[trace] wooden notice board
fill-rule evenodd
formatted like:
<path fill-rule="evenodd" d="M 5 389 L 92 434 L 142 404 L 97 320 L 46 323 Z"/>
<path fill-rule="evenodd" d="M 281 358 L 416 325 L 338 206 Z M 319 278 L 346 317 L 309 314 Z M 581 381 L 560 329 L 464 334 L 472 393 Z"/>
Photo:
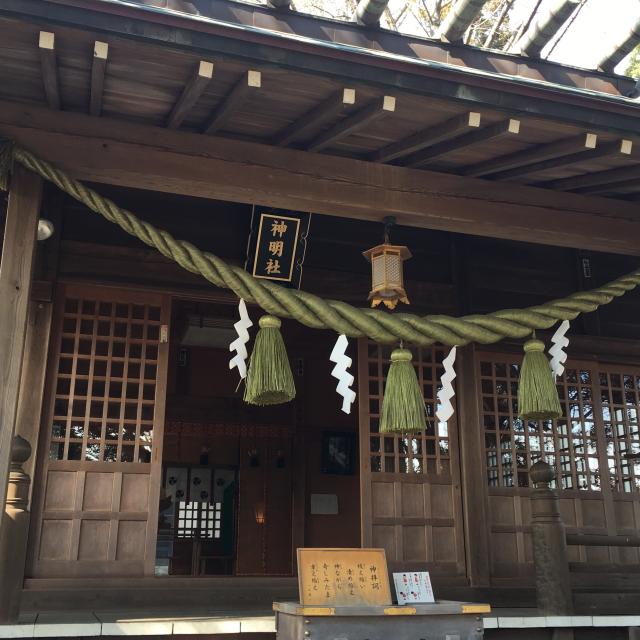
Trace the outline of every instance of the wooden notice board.
<path fill-rule="evenodd" d="M 388 606 L 392 604 L 385 552 L 383 549 L 327 548 L 302 548 L 297 550 L 299 591 L 301 604 L 308 606 L 332 606 L 375 605 Z"/>

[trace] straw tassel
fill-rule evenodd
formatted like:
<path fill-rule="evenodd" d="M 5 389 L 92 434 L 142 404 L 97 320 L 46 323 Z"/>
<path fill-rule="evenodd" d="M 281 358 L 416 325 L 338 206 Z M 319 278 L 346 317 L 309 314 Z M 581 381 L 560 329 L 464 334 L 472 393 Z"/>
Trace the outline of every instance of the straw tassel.
<path fill-rule="evenodd" d="M 426 414 L 424 401 L 420 387 L 412 362 L 412 353 L 406 349 L 400 348 L 394 350 L 391 355 L 391 363 L 387 377 L 382 405 L 379 432 L 395 432 L 404 433 L 425 431 L 426 427 Z"/>
<path fill-rule="evenodd" d="M 281 322 L 276 316 L 266 315 L 260 318 L 259 323 L 260 329 L 256 337 L 247 375 L 244 399 L 247 403 L 261 406 L 286 403 L 295 398 L 296 393 L 295 386 L 284 341 L 280 332 Z"/>
<path fill-rule="evenodd" d="M 558 418 L 562 415 L 562 411 L 554 378 L 548 359 L 544 352 L 546 347 L 543 342 L 534 337 L 525 343 L 524 348 L 525 353 L 520 374 L 518 397 L 519 416 L 525 420 L 545 420 Z"/>

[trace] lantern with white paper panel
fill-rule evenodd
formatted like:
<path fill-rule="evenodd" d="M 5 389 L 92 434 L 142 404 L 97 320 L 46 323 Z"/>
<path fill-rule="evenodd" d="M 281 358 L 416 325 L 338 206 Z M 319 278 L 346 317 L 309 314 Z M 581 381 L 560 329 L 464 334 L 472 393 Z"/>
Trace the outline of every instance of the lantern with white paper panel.
<path fill-rule="evenodd" d="M 365 257 L 372 264 L 372 288 L 368 298 L 371 302 L 371 306 L 375 307 L 382 303 L 389 309 L 394 309 L 399 301 L 409 305 L 408 298 L 404 288 L 403 269 L 403 262 L 412 255 L 406 246 L 389 244 L 389 229 L 395 222 L 394 217 L 384 218 L 385 226 L 384 243 L 362 253 Z"/>

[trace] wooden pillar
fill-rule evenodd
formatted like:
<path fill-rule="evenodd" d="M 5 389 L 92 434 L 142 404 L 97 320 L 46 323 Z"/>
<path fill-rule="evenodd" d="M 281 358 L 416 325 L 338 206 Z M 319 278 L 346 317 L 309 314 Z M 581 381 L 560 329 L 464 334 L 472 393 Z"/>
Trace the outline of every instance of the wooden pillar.
<path fill-rule="evenodd" d="M 29 527 L 29 519 L 28 504 L 31 479 L 23 470 L 23 465 L 31 456 L 31 445 L 23 438 L 17 435 L 13 440 L 6 510 L 3 515 L 0 543 L 0 565 L 2 569 L 2 577 L 0 581 L 0 623 L 15 622 L 19 617 L 20 597 L 24 575 L 24 569 Z"/>
<path fill-rule="evenodd" d="M 3 577 L 0 581 L 0 623 L 16 621 L 19 614 L 21 592 L 27 565 L 27 542 L 29 533 L 31 492 L 34 478 L 41 424 L 41 418 L 52 313 L 52 303 L 32 300 L 29 305 L 27 333 L 23 355 L 23 363 L 13 445 L 6 508 L 0 534 L 0 565 Z"/>
<path fill-rule="evenodd" d="M 0 357 L 0 513 L 4 513 L 11 455 L 11 450 L 18 403 L 18 398 L 27 323 L 27 315 L 42 189 L 42 179 L 16 163 L 11 180 L 2 257 L 0 264 Z"/>
<path fill-rule="evenodd" d="M 361 519 L 361 548 L 369 548 L 373 545 L 372 516 L 371 476 L 370 441 L 369 383 L 368 348 L 368 342 L 366 338 L 359 338 L 357 351 L 358 357 L 357 379 L 358 389 L 357 393 L 358 403 L 359 455 Z"/>
<path fill-rule="evenodd" d="M 27 331 L 23 356 L 23 363 L 18 404 L 15 425 L 15 435 L 24 438 L 31 446 L 34 454 L 24 463 L 24 470 L 31 478 L 35 479 L 35 468 L 41 430 L 42 408 L 43 404 L 52 318 L 52 305 L 50 301 L 32 299 L 29 304 L 27 323 Z"/>
<path fill-rule="evenodd" d="M 567 615 L 572 613 L 573 608 L 565 527 L 561 518 L 557 493 L 548 484 L 555 479 L 555 472 L 547 462 L 539 461 L 530 468 L 530 477 L 536 486 L 531 495 L 533 557 L 536 575 L 536 593 L 537 607 L 543 615 Z"/>
<path fill-rule="evenodd" d="M 471 586 L 477 587 L 490 585 L 489 513 L 488 508 L 487 480 L 484 471 L 483 452 L 484 448 L 482 424 L 480 410 L 478 403 L 481 396 L 477 384 L 478 378 L 475 361 L 475 348 L 473 344 L 458 349 L 456 366 L 457 376 L 457 400 L 460 450 L 461 462 L 462 498 L 464 518 L 465 547 L 467 564 L 467 573 Z"/>

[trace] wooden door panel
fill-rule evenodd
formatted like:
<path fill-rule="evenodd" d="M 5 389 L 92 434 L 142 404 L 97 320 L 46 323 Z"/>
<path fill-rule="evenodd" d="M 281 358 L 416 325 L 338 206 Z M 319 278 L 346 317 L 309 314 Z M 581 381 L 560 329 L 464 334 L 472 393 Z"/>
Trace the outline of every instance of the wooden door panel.
<path fill-rule="evenodd" d="M 83 511 L 112 511 L 113 497 L 114 474 L 109 472 L 86 472 L 84 479 L 84 484 L 82 508 Z"/>
<path fill-rule="evenodd" d="M 47 511 L 52 510 L 73 510 L 76 480 L 76 473 L 73 471 L 59 471 L 51 470 L 48 474 L 46 487 L 45 502 L 45 508 Z"/>
<path fill-rule="evenodd" d="M 143 521 L 129 520 L 122 519 L 118 522 L 117 531 L 117 539 L 115 559 L 118 561 L 132 561 L 140 558 L 140 549 L 144 548 L 147 534 L 147 523 Z"/>
<path fill-rule="evenodd" d="M 586 500 L 582 502 L 582 527 L 606 531 L 606 516 L 603 501 L 599 500 Z"/>
<path fill-rule="evenodd" d="M 155 546 L 168 346 L 160 341 L 162 324 L 168 324 L 170 309 L 169 299 L 159 295 L 67 285 L 57 291 L 57 335 L 49 365 L 49 394 L 41 441 L 39 476 L 36 480 L 31 534 L 32 538 L 31 574 L 36 577 L 93 576 L 139 576 L 152 573 L 155 562 Z"/>
<path fill-rule="evenodd" d="M 138 511 L 143 512 L 148 510 L 150 506 L 149 502 L 150 486 L 150 476 L 141 474 L 130 474 L 124 473 L 122 476 L 122 485 L 120 497 L 120 506 L 119 510 L 122 512 L 134 512 Z"/>
<path fill-rule="evenodd" d="M 434 519 L 454 519 L 454 506 L 456 503 L 456 498 L 453 486 L 449 485 L 444 485 L 432 484 L 429 488 L 431 499 L 431 517 Z"/>
<path fill-rule="evenodd" d="M 39 561 L 68 561 L 72 555 L 70 550 L 71 544 L 72 523 L 70 520 L 44 519 L 41 524 L 40 546 L 38 556 Z"/>
<path fill-rule="evenodd" d="M 110 533 L 110 520 L 82 520 L 80 524 L 80 535 L 78 543 L 78 551 L 77 558 L 79 561 L 88 560 L 93 560 L 104 561 L 108 559 L 108 549 Z"/>
<path fill-rule="evenodd" d="M 372 511 L 374 518 L 393 518 L 395 515 L 395 484 L 391 482 L 371 482 Z"/>
<path fill-rule="evenodd" d="M 434 526 L 432 532 L 433 556 L 441 564 L 449 563 L 454 567 L 457 560 L 457 551 L 454 527 Z"/>
<path fill-rule="evenodd" d="M 401 518 L 425 518 L 425 485 L 419 484 L 400 484 L 401 498 Z"/>
<path fill-rule="evenodd" d="M 378 433 L 378 426 L 385 379 L 389 364 L 390 349 L 362 340 L 359 344 L 359 410 L 362 501 L 362 544 L 385 548 L 390 570 L 427 568 L 436 575 L 463 579 L 466 574 L 460 487 L 457 425 L 454 417 L 447 424 L 438 422 L 435 416 L 438 381 L 442 372 L 441 361 L 446 354 L 442 348 L 414 349 L 414 361 L 427 408 L 428 426 L 424 433 L 407 436 Z"/>
<path fill-rule="evenodd" d="M 423 526 L 406 525 L 402 527 L 404 557 L 409 562 L 423 562 L 425 557 L 427 557 L 427 527 Z"/>
<path fill-rule="evenodd" d="M 482 427 L 485 437 L 485 469 L 489 495 L 491 562 L 494 582 L 531 583 L 533 578 L 533 561 L 530 551 L 530 510 L 528 469 L 535 460 L 544 459 L 555 467 L 562 517 L 569 533 L 608 535 L 637 535 L 640 530 L 640 465 L 630 461 L 626 454 L 640 452 L 638 417 L 640 413 L 640 370 L 628 366 L 622 367 L 594 361 L 568 360 L 564 377 L 558 379 L 558 388 L 564 414 L 561 419 L 544 423 L 530 422 L 524 425 L 517 417 L 516 395 L 521 357 L 511 354 L 477 353 L 477 370 L 481 386 Z M 574 568 L 584 571 L 586 567 L 597 570 L 639 560 L 638 550 L 569 546 L 569 556 Z"/>
<path fill-rule="evenodd" d="M 246 426 L 239 441 L 240 458 L 239 475 L 238 518 L 236 575 L 256 575 L 289 576 L 293 573 L 292 527 L 293 491 L 292 434 L 290 428 L 273 426 Z"/>

